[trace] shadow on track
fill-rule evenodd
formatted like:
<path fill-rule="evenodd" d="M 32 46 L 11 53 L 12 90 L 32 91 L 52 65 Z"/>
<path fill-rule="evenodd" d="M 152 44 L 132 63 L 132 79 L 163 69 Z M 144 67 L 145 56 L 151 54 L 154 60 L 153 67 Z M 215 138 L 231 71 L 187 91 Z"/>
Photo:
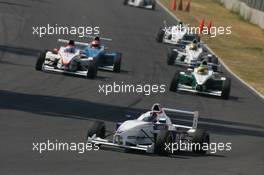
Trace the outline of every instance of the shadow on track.
<path fill-rule="evenodd" d="M 128 119 L 124 116 L 127 114 L 131 114 L 132 118 L 134 118 L 138 116 L 147 110 L 124 107 L 120 107 L 109 105 L 91 102 L 83 100 L 62 97 L 50 96 L 27 94 L 2 90 L 0 90 L 0 109 L 4 109 L 27 112 L 39 115 L 43 115 L 53 117 L 60 117 L 76 119 L 88 120 L 95 119 L 108 121 L 113 122 L 122 122 Z M 260 137 L 264 137 L 264 132 L 262 127 L 257 125 L 250 125 L 243 123 L 229 121 L 225 121 L 212 119 L 208 119 L 200 118 L 199 121 L 200 121 L 199 126 L 203 126 L 201 128 L 207 129 L 210 132 L 218 134 L 231 135 L 246 135 Z M 186 117 L 181 116 L 172 116 L 178 120 L 186 120 Z M 191 120 L 186 122 L 190 124 Z M 261 128 L 261 131 L 255 128 Z"/>
<path fill-rule="evenodd" d="M 0 45 L 0 52 L 5 52 L 19 55 L 30 56 L 38 56 L 41 51 L 42 50 L 37 49 L 29 48 L 14 46 L 2 45 Z"/>

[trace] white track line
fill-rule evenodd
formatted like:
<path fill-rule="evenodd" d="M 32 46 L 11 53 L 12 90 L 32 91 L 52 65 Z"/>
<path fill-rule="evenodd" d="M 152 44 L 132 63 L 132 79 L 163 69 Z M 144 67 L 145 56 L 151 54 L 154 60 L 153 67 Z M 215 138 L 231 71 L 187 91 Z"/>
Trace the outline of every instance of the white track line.
<path fill-rule="evenodd" d="M 210 52 L 218 57 L 221 64 L 222 65 L 224 66 L 226 70 L 241 82 L 248 88 L 252 91 L 259 97 L 263 100 L 264 100 L 264 95 L 263 95 L 250 85 L 246 82 L 243 80 L 230 69 L 217 54 L 214 53 L 211 48 L 210 48 L 206 45 L 205 45 Z M 178 18 L 166 7 L 158 0 L 157 0 L 157 4 L 161 7 L 175 19 L 175 20 L 180 21 L 180 19 Z"/>

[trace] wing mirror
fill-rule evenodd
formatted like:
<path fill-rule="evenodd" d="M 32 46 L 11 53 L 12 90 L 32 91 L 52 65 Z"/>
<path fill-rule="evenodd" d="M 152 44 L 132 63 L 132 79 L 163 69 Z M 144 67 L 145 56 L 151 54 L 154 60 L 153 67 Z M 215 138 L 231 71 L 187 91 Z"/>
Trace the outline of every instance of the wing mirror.
<path fill-rule="evenodd" d="M 126 114 L 125 117 L 129 119 L 131 118 L 131 115 L 130 114 Z"/>
<path fill-rule="evenodd" d="M 189 73 L 193 72 L 193 69 L 192 68 L 188 68 L 187 70 Z"/>

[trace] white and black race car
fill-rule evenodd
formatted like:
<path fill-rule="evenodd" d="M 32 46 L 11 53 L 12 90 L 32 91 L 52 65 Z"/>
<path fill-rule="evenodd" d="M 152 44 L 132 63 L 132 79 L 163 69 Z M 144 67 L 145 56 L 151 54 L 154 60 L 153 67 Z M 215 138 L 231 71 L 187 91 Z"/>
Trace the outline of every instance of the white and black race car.
<path fill-rule="evenodd" d="M 204 61 L 206 61 L 208 65 L 213 71 L 217 72 L 219 67 L 220 67 L 219 61 L 217 57 L 209 52 L 203 44 L 198 42 L 195 39 L 192 43 L 180 42 L 181 43 L 175 45 L 175 47 L 170 49 L 167 55 L 167 64 L 170 65 L 175 65 L 193 68 L 197 67 L 198 65 Z"/>
<path fill-rule="evenodd" d="M 156 39 L 157 42 L 162 43 L 173 44 L 173 45 L 177 44 L 182 41 L 191 43 L 194 40 L 198 40 L 196 41 L 200 42 L 200 36 L 189 31 L 188 26 L 185 25 L 181 22 L 180 21 L 177 25 L 171 26 L 167 26 L 166 22 L 164 22 L 164 26 L 160 27 L 160 28 L 157 34 Z"/>
<path fill-rule="evenodd" d="M 106 133 L 106 127 L 104 122 L 99 121 L 95 121 L 88 130 L 87 135 L 87 142 L 95 144 L 102 146 L 107 146 L 114 147 L 123 148 L 127 151 L 135 150 L 139 150 L 144 151 L 148 153 L 154 153 L 168 155 L 174 153 L 172 147 L 168 147 L 180 143 L 187 143 L 191 144 L 191 150 L 183 150 L 186 151 L 191 151 L 204 154 L 209 150 L 204 150 L 202 147 L 203 144 L 209 144 L 209 134 L 205 130 L 197 128 L 198 118 L 198 112 L 196 111 L 194 112 L 174 109 L 164 108 L 161 107 L 160 104 L 154 104 L 150 111 L 144 113 L 134 120 L 128 120 L 122 123 L 118 123 L 116 126 L 116 130 L 110 133 L 113 137 L 109 140 L 104 137 L 109 137 L 109 134 Z M 164 111 L 168 112 L 180 114 L 185 116 L 189 115 L 193 116 L 193 122 L 192 126 L 188 126 L 177 124 L 172 123 L 173 119 L 167 116 L 166 112 Z M 175 152 L 180 150 L 174 150 Z"/>
<path fill-rule="evenodd" d="M 124 0 L 124 5 L 128 5 L 138 7 L 149 9 L 155 10 L 156 5 L 156 1 L 154 0 Z"/>

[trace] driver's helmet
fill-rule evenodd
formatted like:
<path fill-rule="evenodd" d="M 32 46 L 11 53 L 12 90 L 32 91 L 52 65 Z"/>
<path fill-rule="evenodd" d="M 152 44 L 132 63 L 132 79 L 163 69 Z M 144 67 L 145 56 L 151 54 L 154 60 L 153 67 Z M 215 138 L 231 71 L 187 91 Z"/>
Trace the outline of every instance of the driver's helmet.
<path fill-rule="evenodd" d="M 197 70 L 197 72 L 203 74 L 203 73 L 207 73 L 208 71 L 207 61 L 203 61 L 200 65 Z"/>
<path fill-rule="evenodd" d="M 198 48 L 198 43 L 196 39 L 194 39 L 191 45 L 190 49 L 193 50 L 197 50 Z"/>
<path fill-rule="evenodd" d="M 99 37 L 95 37 L 93 41 L 91 43 L 91 47 L 94 48 L 100 48 L 100 38 Z"/>
<path fill-rule="evenodd" d="M 74 40 L 70 40 L 68 44 L 68 45 L 73 46 L 75 46 L 75 44 Z"/>
<path fill-rule="evenodd" d="M 178 24 L 182 26 L 183 26 L 183 22 L 181 21 L 180 20 Z"/>
<path fill-rule="evenodd" d="M 75 44 L 74 40 L 70 40 L 67 45 L 65 51 L 66 52 L 71 53 L 75 53 L 76 49 L 75 51 Z"/>

